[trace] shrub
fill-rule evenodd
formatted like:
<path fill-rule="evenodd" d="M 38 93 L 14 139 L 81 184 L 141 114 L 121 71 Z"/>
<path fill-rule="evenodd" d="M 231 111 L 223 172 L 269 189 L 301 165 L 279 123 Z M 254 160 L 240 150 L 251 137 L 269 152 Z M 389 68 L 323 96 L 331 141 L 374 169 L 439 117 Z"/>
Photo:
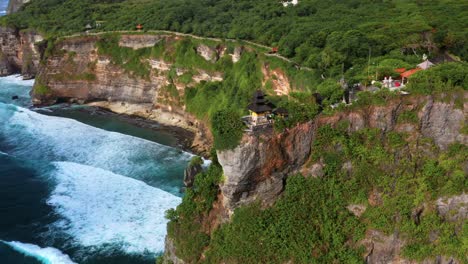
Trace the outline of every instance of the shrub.
<path fill-rule="evenodd" d="M 50 87 L 49 87 L 46 85 L 44 85 L 39 83 L 34 86 L 34 93 L 41 96 L 49 94 L 51 91 Z"/>
<path fill-rule="evenodd" d="M 399 114 L 397 120 L 398 123 L 407 123 L 416 124 L 419 122 L 419 118 L 416 111 L 412 111 L 408 110 L 409 111 L 405 111 Z"/>
<path fill-rule="evenodd" d="M 436 92 L 448 92 L 456 90 L 468 90 L 468 63 L 446 63 L 432 67 L 428 70 L 420 71 L 411 76 L 406 89 L 412 93 L 428 95 L 434 94 Z"/>
<path fill-rule="evenodd" d="M 241 120 L 241 116 L 236 111 L 228 109 L 218 111 L 214 114 L 211 120 L 213 136 L 214 136 L 214 147 L 218 150 L 226 150 L 235 148 L 239 144 L 243 134 L 244 125 Z"/>

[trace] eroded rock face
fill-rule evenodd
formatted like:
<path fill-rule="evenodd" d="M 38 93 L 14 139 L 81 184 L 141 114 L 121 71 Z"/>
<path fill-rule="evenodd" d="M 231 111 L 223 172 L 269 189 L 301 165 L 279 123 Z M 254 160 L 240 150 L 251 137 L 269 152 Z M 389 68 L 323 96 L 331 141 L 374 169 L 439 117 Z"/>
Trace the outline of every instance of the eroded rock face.
<path fill-rule="evenodd" d="M 210 47 L 202 44 L 203 45 L 199 45 L 196 50 L 198 54 L 204 58 L 205 60 L 213 62 L 217 61 L 219 57 L 217 52 L 216 49 Z"/>
<path fill-rule="evenodd" d="M 235 63 L 239 61 L 243 52 L 244 52 L 244 48 L 242 47 L 235 47 L 233 54 L 231 55 L 232 59 L 233 62 Z"/>
<path fill-rule="evenodd" d="M 221 187 L 221 192 L 225 206 L 231 215 L 235 208 L 258 200 L 265 204 L 272 204 L 283 189 L 285 180 L 288 174 L 299 171 L 312 176 L 319 176 L 323 170 L 323 166 L 319 163 L 305 165 L 310 152 L 314 136 L 318 127 L 326 125 L 334 126 L 341 121 L 346 121 L 350 132 L 366 128 L 379 128 L 382 132 L 397 131 L 403 127 L 412 138 L 423 137 L 432 138 L 439 147 L 444 149 L 453 142 L 468 143 L 468 138 L 466 134 L 461 133 L 467 116 L 466 107 L 459 109 L 453 101 L 449 102 L 436 101 L 431 97 L 418 97 L 402 98 L 390 102 L 385 106 L 373 106 L 358 110 L 338 113 L 333 116 L 320 117 L 312 122 L 300 125 L 281 134 L 245 135 L 240 145 L 233 150 L 218 152 L 218 159 L 224 170 L 225 180 Z M 410 124 L 411 130 L 397 122 L 399 115 L 406 111 L 416 111 L 421 120 L 414 124 Z M 369 204 L 378 205 L 380 200 L 376 192 Z M 345 163 L 343 170 L 347 172 L 352 170 L 352 164 Z"/>
<path fill-rule="evenodd" d="M 365 257 L 365 262 L 369 264 L 391 264 L 389 263 L 409 264 L 410 262 L 399 258 L 400 253 L 405 243 L 400 239 L 396 233 L 388 236 L 379 231 L 373 230 L 369 230 L 366 234 L 365 239 L 360 243 L 366 248 Z"/>
<path fill-rule="evenodd" d="M 184 105 L 168 96 L 167 87 L 173 84 L 182 99 L 185 91 L 191 84 L 175 82 L 169 78 L 169 71 L 174 68 L 172 64 L 161 59 L 147 59 L 141 63 L 147 63 L 151 69 L 148 76 L 143 76 L 127 71 L 121 66 L 113 63 L 110 57 L 98 54 L 96 43 L 99 39 L 98 35 L 66 39 L 56 44 L 56 52 L 45 61 L 45 65 L 40 69 L 33 93 L 33 103 L 37 105 L 46 105 L 53 104 L 59 101 L 66 101 L 91 104 L 97 106 L 106 108 L 117 113 L 139 116 L 157 121 L 165 125 L 181 127 L 194 133 L 193 149 L 201 154 L 209 152 L 212 137 L 206 125 L 184 110 Z M 177 38 L 169 35 L 122 35 L 120 42 L 123 46 L 137 49 L 153 45 L 162 39 Z M 210 81 L 221 80 L 223 75 L 200 70 L 201 80 Z M 175 69 L 179 73 L 184 73 L 185 69 Z M 192 83 L 198 82 L 195 74 Z M 46 92 L 41 91 L 45 88 Z"/>
<path fill-rule="evenodd" d="M 201 165 L 199 164 L 193 164 L 195 165 L 189 164 L 189 166 L 185 169 L 184 174 L 184 179 L 183 181 L 185 186 L 188 187 L 192 187 L 195 181 L 195 176 L 203 171 L 203 169 Z"/>
<path fill-rule="evenodd" d="M 262 72 L 264 77 L 263 84 L 264 85 L 268 83 L 277 95 L 288 95 L 291 91 L 291 87 L 290 82 L 288 77 L 284 72 L 284 71 L 278 68 L 272 70 L 268 64 L 264 64 L 262 68 Z"/>
<path fill-rule="evenodd" d="M 299 169 L 304 163 L 309 156 L 312 134 L 310 128 L 312 123 L 306 123 L 279 135 L 258 136 L 252 136 L 246 135 L 243 140 L 242 144 L 233 150 L 218 152 L 218 159 L 223 168 L 226 177 L 221 186 L 221 191 L 224 197 L 224 207 L 232 214 L 233 210 L 239 206 L 258 200 L 267 205 L 275 201 L 279 193 L 283 190 L 285 177 L 286 175 Z"/>
<path fill-rule="evenodd" d="M 10 0 L 7 9 L 7 14 L 10 14 L 15 13 L 25 4 L 31 1 L 29 0 Z"/>
<path fill-rule="evenodd" d="M 40 52 L 37 44 L 43 40 L 42 36 L 34 31 L 19 32 L 11 28 L 5 27 L 0 27 L 0 76 L 10 75 L 16 73 L 20 73 L 27 79 L 34 78 L 38 70 L 40 59 Z"/>
<path fill-rule="evenodd" d="M 454 141 L 458 141 L 464 144 L 468 144 L 467 136 L 459 133 L 467 114 L 466 106 L 464 109 L 454 109 L 452 104 L 435 103 L 433 99 L 429 99 L 420 114 L 421 120 L 421 131 L 424 136 L 431 137 L 435 140 L 436 144 L 443 149 L 444 149 Z M 465 102 L 467 101 L 465 95 Z"/>
<path fill-rule="evenodd" d="M 122 35 L 122 36 L 119 41 L 119 45 L 123 47 L 128 47 L 136 50 L 139 49 L 144 48 L 148 48 L 152 47 L 159 42 L 163 40 L 168 39 L 168 35 Z"/>
<path fill-rule="evenodd" d="M 162 263 L 167 264 L 185 264 L 185 262 L 181 259 L 176 256 L 175 252 L 176 250 L 172 239 L 167 236 L 166 235 L 165 243 L 164 262 Z"/>
<path fill-rule="evenodd" d="M 463 194 L 451 197 L 447 197 L 439 198 L 436 202 L 437 211 L 440 216 L 447 221 L 455 222 L 462 221 L 468 219 L 468 194 Z"/>
<path fill-rule="evenodd" d="M 434 259 L 426 259 L 422 261 L 414 261 L 408 260 L 402 257 L 401 252 L 406 242 L 396 233 L 390 235 L 386 235 L 379 231 L 373 230 L 368 230 L 364 239 L 359 244 L 365 247 L 364 259 L 366 264 L 460 264 L 460 261 L 450 256 L 438 256 Z"/>
<path fill-rule="evenodd" d="M 361 216 L 365 211 L 367 209 L 365 205 L 359 204 L 350 204 L 352 205 L 348 205 L 346 208 L 357 217 L 361 217 Z"/>

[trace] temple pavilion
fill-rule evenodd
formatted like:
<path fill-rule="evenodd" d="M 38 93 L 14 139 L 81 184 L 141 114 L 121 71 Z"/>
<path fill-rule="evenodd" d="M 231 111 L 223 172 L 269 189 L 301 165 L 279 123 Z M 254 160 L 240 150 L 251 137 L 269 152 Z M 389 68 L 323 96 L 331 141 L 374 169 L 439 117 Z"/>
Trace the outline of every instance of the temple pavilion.
<path fill-rule="evenodd" d="M 271 115 L 275 106 L 266 99 L 264 94 L 261 90 L 257 90 L 254 94 L 251 102 L 247 107 L 249 111 L 251 119 L 251 124 L 254 126 L 270 124 Z"/>
<path fill-rule="evenodd" d="M 265 94 L 261 90 L 257 90 L 254 94 L 250 104 L 246 107 L 249 111 L 249 115 L 244 117 L 243 116 L 243 120 L 249 128 L 248 132 L 249 131 L 256 131 L 272 127 L 274 121 L 273 117 L 276 116 L 283 118 L 287 118 L 288 114 L 287 110 L 283 108 L 278 108 L 272 103 L 267 100 Z"/>

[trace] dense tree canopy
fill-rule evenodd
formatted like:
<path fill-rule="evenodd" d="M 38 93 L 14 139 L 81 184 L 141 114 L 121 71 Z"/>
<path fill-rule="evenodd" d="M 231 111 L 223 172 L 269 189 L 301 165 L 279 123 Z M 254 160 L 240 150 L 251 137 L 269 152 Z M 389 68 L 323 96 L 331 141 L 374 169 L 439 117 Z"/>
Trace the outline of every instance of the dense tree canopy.
<path fill-rule="evenodd" d="M 111 30 L 134 29 L 137 23 L 143 24 L 145 29 L 164 29 L 217 37 L 254 40 L 261 43 L 280 46 L 280 52 L 286 56 L 295 58 L 298 62 L 310 66 L 319 66 L 325 69 L 344 63 L 348 67 L 361 58 L 365 58 L 371 48 L 373 56 L 380 56 L 402 48 L 419 49 L 433 51 L 437 48 L 447 49 L 465 59 L 468 55 L 466 42 L 468 38 L 468 2 L 455 0 L 410 1 L 368 0 L 364 1 L 350 0 L 341 1 L 323 0 L 301 0 L 297 6 L 284 7 L 278 0 L 241 0 L 237 1 L 225 0 L 175 0 L 171 1 L 151 0 L 35 0 L 27 4 L 22 11 L 6 18 L 6 23 L 15 25 L 20 28 L 35 28 L 51 34 L 66 34 L 83 30 L 87 23 L 94 24 L 98 21 L 102 22 L 101 30 Z"/>

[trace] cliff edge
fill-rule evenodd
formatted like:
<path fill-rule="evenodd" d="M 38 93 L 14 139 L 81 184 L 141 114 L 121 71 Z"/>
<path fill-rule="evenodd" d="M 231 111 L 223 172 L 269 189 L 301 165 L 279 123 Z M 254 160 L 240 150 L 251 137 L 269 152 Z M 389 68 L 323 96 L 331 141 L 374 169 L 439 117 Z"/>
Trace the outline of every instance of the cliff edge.
<path fill-rule="evenodd" d="M 2 26 L 0 29 L 0 76 L 5 76 L 18 73 L 22 74 L 24 79 L 30 79 L 34 78 L 39 68 L 41 56 L 41 49 L 40 45 L 44 39 L 40 34 L 33 30 L 21 31 L 11 28 Z"/>
<path fill-rule="evenodd" d="M 7 14 L 11 14 L 15 13 L 25 4 L 31 1 L 29 0 L 9 0 L 9 3 L 6 12 Z"/>

